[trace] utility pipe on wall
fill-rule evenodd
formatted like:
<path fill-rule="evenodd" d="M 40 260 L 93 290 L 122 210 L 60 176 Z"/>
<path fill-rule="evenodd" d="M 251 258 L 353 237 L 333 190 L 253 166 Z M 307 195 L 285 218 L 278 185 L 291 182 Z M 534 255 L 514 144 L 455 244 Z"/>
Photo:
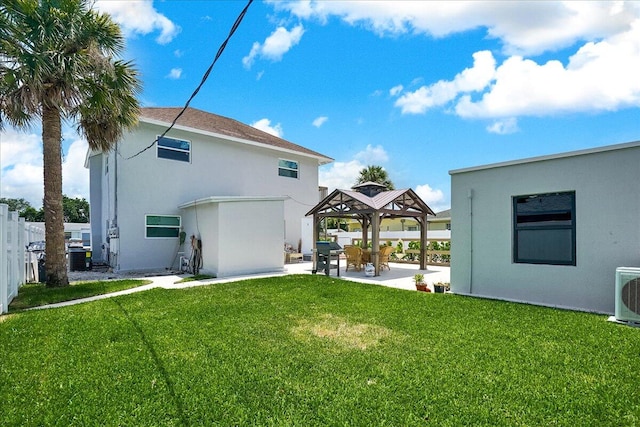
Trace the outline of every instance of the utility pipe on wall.
<path fill-rule="evenodd" d="M 469 188 L 467 196 L 469 201 L 469 245 L 470 249 L 469 266 L 469 293 L 472 294 L 473 292 L 472 287 L 473 289 L 473 189 Z"/>

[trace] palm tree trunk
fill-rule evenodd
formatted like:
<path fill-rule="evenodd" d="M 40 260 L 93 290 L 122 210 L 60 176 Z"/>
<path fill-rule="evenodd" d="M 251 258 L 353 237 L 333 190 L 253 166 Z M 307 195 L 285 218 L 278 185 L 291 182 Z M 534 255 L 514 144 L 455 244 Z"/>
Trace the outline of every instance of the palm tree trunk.
<path fill-rule="evenodd" d="M 42 123 L 44 178 L 44 205 L 46 253 L 46 287 L 59 287 L 68 285 L 67 264 L 65 250 L 64 218 L 62 198 L 62 168 L 61 145 L 61 117 L 58 109 L 47 106 L 43 102 Z"/>

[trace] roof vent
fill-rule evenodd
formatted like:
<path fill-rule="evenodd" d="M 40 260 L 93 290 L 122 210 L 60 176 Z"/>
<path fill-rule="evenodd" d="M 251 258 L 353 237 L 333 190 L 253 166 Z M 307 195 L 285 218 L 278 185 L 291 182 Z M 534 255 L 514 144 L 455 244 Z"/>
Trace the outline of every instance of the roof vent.
<path fill-rule="evenodd" d="M 353 185 L 352 189 L 369 197 L 373 197 L 382 192 L 386 191 L 386 186 L 375 182 L 368 181 L 354 186 Z"/>

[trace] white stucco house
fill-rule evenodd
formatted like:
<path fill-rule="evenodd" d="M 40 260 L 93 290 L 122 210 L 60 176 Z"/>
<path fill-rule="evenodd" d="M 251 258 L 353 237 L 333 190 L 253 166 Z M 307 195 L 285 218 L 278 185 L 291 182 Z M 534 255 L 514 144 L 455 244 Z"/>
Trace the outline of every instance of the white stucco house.
<path fill-rule="evenodd" d="M 142 108 L 139 124 L 135 130 L 125 135 L 114 150 L 107 153 L 88 152 L 86 165 L 90 170 L 90 194 L 93 259 L 107 261 L 117 271 L 139 271 L 178 267 L 180 256 L 190 257 L 192 236 L 201 241 L 203 263 L 201 271 L 221 277 L 251 272 L 274 271 L 283 268 L 283 244 L 298 246 L 303 228 L 302 222 L 308 208 L 318 202 L 318 166 L 331 162 L 331 158 L 231 119 L 189 107 L 166 135 L 159 138 L 177 116 L 182 108 Z"/>
<path fill-rule="evenodd" d="M 640 141 L 605 147 L 450 171 L 452 192 L 451 215 L 452 240 L 451 259 L 451 290 L 456 293 L 613 314 L 615 303 L 615 276 L 617 267 L 640 267 Z"/>

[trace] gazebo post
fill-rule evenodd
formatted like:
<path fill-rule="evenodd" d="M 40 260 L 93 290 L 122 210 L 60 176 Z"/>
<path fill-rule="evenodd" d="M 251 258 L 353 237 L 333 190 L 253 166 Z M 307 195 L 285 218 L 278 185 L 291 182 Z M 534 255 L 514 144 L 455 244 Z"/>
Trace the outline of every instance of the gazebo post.
<path fill-rule="evenodd" d="M 380 276 L 379 263 L 379 242 L 380 216 L 376 210 L 372 215 L 372 251 L 371 249 L 372 258 L 375 268 L 375 276 Z"/>
<path fill-rule="evenodd" d="M 320 233 L 318 228 L 319 222 L 320 224 L 321 219 L 317 213 L 313 213 L 313 231 L 312 258 L 313 256 L 315 261 L 315 259 L 317 247 L 317 243 L 316 243 L 319 239 Z"/>
<path fill-rule="evenodd" d="M 363 214 L 362 217 L 363 222 L 362 223 L 362 249 L 366 249 L 368 246 L 368 238 L 369 220 L 366 214 Z"/>
<path fill-rule="evenodd" d="M 427 214 L 425 213 L 421 216 L 420 239 L 420 270 L 427 270 L 427 248 L 428 244 L 427 235 Z"/>

